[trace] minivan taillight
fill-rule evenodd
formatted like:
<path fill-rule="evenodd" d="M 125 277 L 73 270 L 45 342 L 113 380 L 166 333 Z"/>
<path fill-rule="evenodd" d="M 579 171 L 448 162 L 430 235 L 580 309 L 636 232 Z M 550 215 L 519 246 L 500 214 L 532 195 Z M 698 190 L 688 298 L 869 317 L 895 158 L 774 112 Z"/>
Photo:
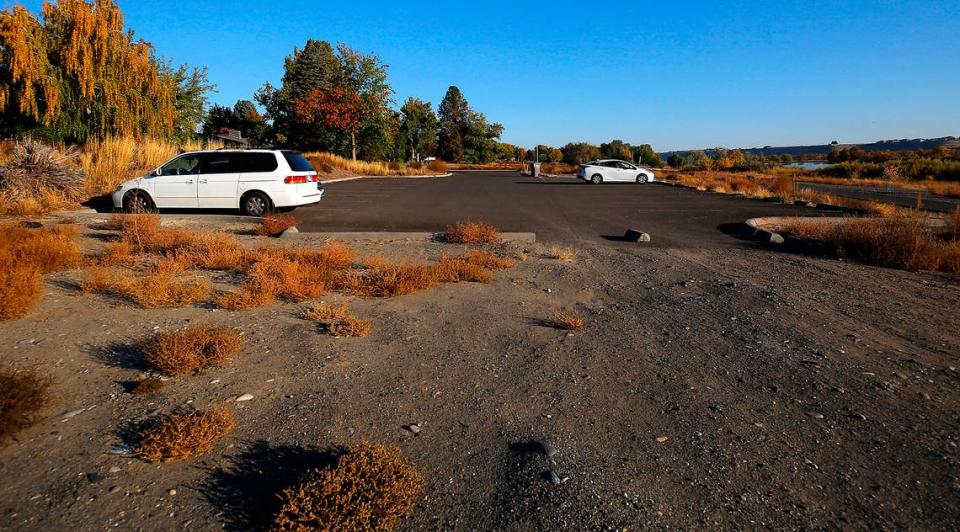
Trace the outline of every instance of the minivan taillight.
<path fill-rule="evenodd" d="M 284 184 L 304 184 L 308 182 L 308 176 L 289 176 L 284 179 Z"/>

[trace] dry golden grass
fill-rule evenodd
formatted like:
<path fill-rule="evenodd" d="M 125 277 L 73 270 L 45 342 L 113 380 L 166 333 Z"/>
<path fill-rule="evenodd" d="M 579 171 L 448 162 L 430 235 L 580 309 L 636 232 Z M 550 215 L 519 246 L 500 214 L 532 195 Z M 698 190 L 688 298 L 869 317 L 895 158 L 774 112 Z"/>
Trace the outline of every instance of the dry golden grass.
<path fill-rule="evenodd" d="M 826 252 L 860 261 L 869 264 L 908 270 L 930 270 L 950 273 L 960 279 L 960 241 L 952 234 L 938 235 L 922 225 L 918 220 L 902 219 L 867 218 L 832 224 L 794 223 L 782 229 L 787 233 L 820 241 Z"/>
<path fill-rule="evenodd" d="M 40 300 L 43 290 L 43 279 L 40 270 L 29 264 L 0 260 L 0 321 L 19 319 L 30 313 Z"/>
<path fill-rule="evenodd" d="M 0 448 L 4 445 L 17 433 L 35 424 L 40 420 L 39 411 L 50 402 L 48 391 L 51 383 L 50 379 L 42 375 L 35 369 L 15 370 L 0 363 Z"/>
<path fill-rule="evenodd" d="M 556 327 L 561 329 L 573 331 L 582 329 L 585 325 L 585 321 L 583 317 L 574 313 L 566 311 L 556 312 L 553 320 Z"/>
<path fill-rule="evenodd" d="M 247 251 L 234 236 L 224 233 L 162 227 L 158 216 L 151 214 L 117 215 L 108 223 L 108 227 L 119 228 L 121 241 L 128 243 L 133 253 L 146 253 L 174 257 L 192 269 L 221 270 L 238 270 L 246 264 L 248 257 Z"/>
<path fill-rule="evenodd" d="M 428 166 L 426 169 L 419 165 L 413 164 L 404 164 L 379 162 L 354 161 L 330 153 L 322 152 L 311 152 L 304 155 L 314 166 L 318 170 L 324 173 L 331 173 L 332 169 L 339 169 L 353 175 L 360 176 L 402 176 L 435 175 L 445 173 L 446 169 L 434 170 Z M 435 168 L 441 168 L 437 164 Z"/>
<path fill-rule="evenodd" d="M 397 447 L 363 442 L 356 445 L 339 458 L 334 468 L 311 471 L 305 475 L 300 485 L 286 490 L 282 494 L 282 508 L 275 519 L 273 529 L 277 531 L 327 530 L 390 530 L 411 514 L 425 487 L 424 479 Z"/>
<path fill-rule="evenodd" d="M 28 314 L 40 300 L 43 290 L 42 275 L 78 266 L 82 261 L 81 251 L 74 239 L 77 233 L 76 227 L 71 225 L 60 225 L 35 229 L 14 225 L 0 225 L 0 320 L 18 319 Z"/>
<path fill-rule="evenodd" d="M 236 331 L 228 328 L 203 325 L 195 325 L 179 331 L 163 332 L 143 344 L 146 365 L 162 374 L 173 377 L 190 374 L 201 374 L 207 367 L 222 367 L 238 354 L 243 344 L 242 339 Z"/>
<path fill-rule="evenodd" d="M 426 166 L 429 171 L 425 173 L 429 174 L 431 173 L 438 174 L 444 174 L 448 172 L 448 165 L 444 161 L 438 160 L 430 161 Z M 418 170 L 419 172 L 424 173 L 422 170 Z"/>
<path fill-rule="evenodd" d="M 134 139 L 130 137 L 108 137 L 89 142 L 83 146 L 79 162 L 86 176 L 86 192 L 90 195 L 104 194 L 115 190 L 118 185 L 126 181 L 146 174 L 183 151 L 194 151 L 204 149 L 217 149 L 223 147 L 222 143 L 190 140 L 180 145 L 157 139 Z"/>
<path fill-rule="evenodd" d="M 156 393 L 165 387 L 165 382 L 161 379 L 153 377 L 146 377 L 140 379 L 131 391 L 132 395 L 144 395 Z"/>
<path fill-rule="evenodd" d="M 474 244 L 488 244 L 497 242 L 500 238 L 500 233 L 495 227 L 488 223 L 484 222 L 465 222 L 461 221 L 447 227 L 446 236 L 446 240 L 451 243 Z"/>
<path fill-rule="evenodd" d="M 135 450 L 145 460 L 152 463 L 168 463 L 178 460 L 184 460 L 203 455 L 235 428 L 236 423 L 234 417 L 225 406 L 212 406 L 209 410 L 173 415 L 149 427 L 140 434 L 140 443 Z"/>
<path fill-rule="evenodd" d="M 288 229 L 296 226 L 300 223 L 294 216 L 279 214 L 272 214 L 263 217 L 255 232 L 259 236 L 278 236 Z"/>
<path fill-rule="evenodd" d="M 548 258 L 565 262 L 573 261 L 576 255 L 574 250 L 570 248 L 564 248 L 556 246 L 552 246 L 547 253 Z"/>
<path fill-rule="evenodd" d="M 131 263 L 136 258 L 133 254 L 133 246 L 128 242 L 122 240 L 117 242 L 111 242 L 107 244 L 102 252 L 94 258 L 92 262 L 97 265 L 106 267 L 122 265 Z"/>
<path fill-rule="evenodd" d="M 471 263 L 488 270 L 500 270 L 513 268 L 516 264 L 514 260 L 508 257 L 501 257 L 487 251 L 479 250 L 471 250 L 467 253 L 466 260 Z"/>
<path fill-rule="evenodd" d="M 160 259 L 143 274 L 138 276 L 126 271 L 97 266 L 86 271 L 80 282 L 81 293 L 86 294 L 96 293 L 112 295 L 126 299 L 145 308 L 180 308 L 190 306 L 209 299 L 212 292 L 212 285 L 209 279 L 182 275 L 185 269 L 183 262 L 175 259 Z"/>
<path fill-rule="evenodd" d="M 453 257 L 443 256 L 438 263 L 434 267 L 434 274 L 439 282 L 449 283 L 466 282 L 490 283 L 493 277 L 481 266 L 462 257 Z"/>
<path fill-rule="evenodd" d="M 354 316 L 348 316 L 332 322 L 329 326 L 329 330 L 332 335 L 340 337 L 366 337 L 372 332 L 372 326 L 370 322 Z"/>
<path fill-rule="evenodd" d="M 428 266 L 412 264 L 391 264 L 359 271 L 351 271 L 337 277 L 335 281 L 336 288 L 351 294 L 363 297 L 395 297 L 410 294 L 430 288 L 437 283 L 436 276 L 432 268 Z"/>
<path fill-rule="evenodd" d="M 308 309 L 303 316 L 312 321 L 321 322 L 332 322 L 346 318 L 350 316 L 348 308 L 344 305 L 335 306 L 320 304 Z"/>

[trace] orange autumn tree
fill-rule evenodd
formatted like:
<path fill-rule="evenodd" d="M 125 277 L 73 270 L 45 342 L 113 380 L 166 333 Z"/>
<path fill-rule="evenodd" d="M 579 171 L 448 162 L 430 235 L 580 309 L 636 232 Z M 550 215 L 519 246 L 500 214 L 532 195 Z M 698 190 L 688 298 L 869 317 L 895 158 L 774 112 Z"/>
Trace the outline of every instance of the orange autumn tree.
<path fill-rule="evenodd" d="M 337 130 L 349 134 L 351 139 L 352 159 L 356 161 L 356 136 L 362 124 L 365 108 L 363 99 L 357 94 L 339 87 L 328 89 L 312 89 L 303 97 L 295 101 L 293 105 L 293 111 L 297 120 L 305 124 Z"/>
<path fill-rule="evenodd" d="M 9 135 L 28 133 L 57 140 L 82 141 L 94 136 L 109 135 L 170 137 L 173 133 L 178 111 L 175 107 L 176 79 L 161 74 L 151 46 L 124 29 L 123 13 L 113 0 L 60 0 L 44 3 L 39 17 L 18 4 L 0 13 L 0 134 Z"/>

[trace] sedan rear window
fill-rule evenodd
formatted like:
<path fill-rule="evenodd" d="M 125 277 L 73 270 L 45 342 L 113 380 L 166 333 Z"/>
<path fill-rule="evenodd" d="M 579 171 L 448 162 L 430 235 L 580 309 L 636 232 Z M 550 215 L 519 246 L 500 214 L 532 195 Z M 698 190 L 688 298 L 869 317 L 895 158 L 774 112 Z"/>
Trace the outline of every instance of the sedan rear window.
<path fill-rule="evenodd" d="M 300 153 L 296 152 L 288 152 L 286 151 L 282 153 L 290 166 L 292 171 L 301 172 L 315 172 L 315 170 L 311 163 Z"/>

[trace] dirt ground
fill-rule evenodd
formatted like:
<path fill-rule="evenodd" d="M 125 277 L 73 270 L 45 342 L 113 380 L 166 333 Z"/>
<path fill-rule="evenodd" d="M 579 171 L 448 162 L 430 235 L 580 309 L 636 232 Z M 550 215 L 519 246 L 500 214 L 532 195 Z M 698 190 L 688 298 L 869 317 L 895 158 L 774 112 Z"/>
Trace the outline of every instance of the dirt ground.
<path fill-rule="evenodd" d="M 203 308 L 143 310 L 105 296 L 78 296 L 75 271 L 50 276 L 43 301 L 28 318 L 0 323 L 2 357 L 16 367 L 40 366 L 54 376 L 53 401 L 42 421 L 0 452 L 0 527 L 5 530 L 109 529 L 158 530 L 263 529 L 279 506 L 276 495 L 307 469 L 326 463 L 332 448 L 364 439 L 398 444 L 428 480 L 428 490 L 404 529 L 770 528 L 953 529 L 960 520 L 960 372 L 960 286 L 945 277 L 765 251 L 746 243 L 718 249 L 643 248 L 628 243 L 582 243 L 572 263 L 545 258 L 546 245 L 527 245 L 530 259 L 496 275 L 491 285 L 461 283 L 393 299 L 361 299 L 330 294 L 324 301 L 347 303 L 352 312 L 373 322 L 374 333 L 361 339 L 333 338 L 299 316 L 306 304 L 285 304 L 241 313 Z M 159 330 L 178 329 L 190 323 L 222 324 L 242 331 L 246 346 L 229 366 L 171 382 L 158 395 L 135 396 L 126 391 L 144 370 L 135 343 Z M 229 400 L 239 427 L 209 454 L 197 460 L 156 466 L 120 453 L 130 430 L 152 417 L 189 404 L 200 407 Z M 437 242 L 350 242 L 361 253 L 429 260 L 462 251 L 461 247 Z M 560 309 L 576 310 L 588 319 L 584 330 L 571 333 L 553 328 L 548 320 Z M 530 450 L 542 439 L 558 450 L 552 459 Z M 242 393 L 255 396 L 250 402 L 234 402 Z M 92 230 L 85 244 L 101 245 Z M 420 424 L 418 435 L 404 427 Z"/>

